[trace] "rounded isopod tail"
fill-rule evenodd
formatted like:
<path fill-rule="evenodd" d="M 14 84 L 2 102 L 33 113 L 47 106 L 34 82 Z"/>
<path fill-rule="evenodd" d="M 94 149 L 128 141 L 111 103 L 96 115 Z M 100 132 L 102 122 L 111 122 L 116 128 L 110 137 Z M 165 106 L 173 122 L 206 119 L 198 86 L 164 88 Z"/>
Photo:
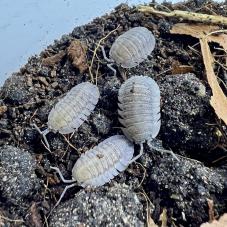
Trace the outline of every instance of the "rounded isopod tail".
<path fill-rule="evenodd" d="M 101 186 L 108 182 L 116 176 L 121 172 L 124 171 L 131 162 L 134 152 L 134 146 L 125 136 L 121 135 L 115 135 L 105 140 L 90 150 L 82 154 L 80 158 L 76 162 L 72 170 L 72 180 L 65 180 L 59 169 L 55 167 L 50 167 L 57 171 L 60 177 L 64 183 L 73 183 L 70 185 L 66 186 L 57 203 L 55 207 L 59 204 L 65 193 L 68 189 L 76 185 L 84 187 L 96 187 Z"/>
<path fill-rule="evenodd" d="M 102 51 L 104 59 L 110 64 L 106 65 L 116 74 L 116 70 L 112 67 L 113 63 L 115 63 L 120 66 L 124 68 L 130 68 L 134 67 L 138 65 L 146 59 L 150 55 L 153 50 L 155 46 L 155 38 L 151 31 L 144 27 L 134 27 L 129 30 L 118 37 L 113 44 L 110 50 L 109 55 L 110 58 L 107 58 L 105 52 L 104 47 L 101 46 Z"/>
<path fill-rule="evenodd" d="M 99 90 L 97 86 L 89 82 L 84 82 L 75 86 L 61 99 L 56 104 L 51 110 L 48 116 L 48 123 L 47 121 L 48 128 L 42 132 L 38 128 L 35 124 L 35 127 L 43 137 L 46 145 L 49 149 L 49 144 L 46 138 L 46 134 L 50 131 L 54 132 L 58 132 L 62 134 L 68 134 L 73 132 L 78 129 L 81 125 L 88 117 L 94 109 L 98 101 L 100 95 Z"/>

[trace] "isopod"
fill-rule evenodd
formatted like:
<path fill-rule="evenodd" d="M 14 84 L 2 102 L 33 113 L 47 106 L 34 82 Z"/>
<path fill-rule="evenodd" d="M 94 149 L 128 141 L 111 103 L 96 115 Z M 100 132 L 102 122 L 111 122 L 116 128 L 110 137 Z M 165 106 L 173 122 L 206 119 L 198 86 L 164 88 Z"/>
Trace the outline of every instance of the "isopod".
<path fill-rule="evenodd" d="M 111 48 L 109 54 L 110 59 L 106 57 L 105 51 L 103 46 L 101 46 L 101 47 L 103 54 L 105 60 L 111 64 L 106 65 L 116 74 L 116 70 L 112 67 L 113 63 L 115 63 L 120 66 L 124 68 L 131 68 L 136 66 L 146 59 L 147 59 L 148 55 L 150 55 L 153 50 L 155 46 L 155 38 L 151 31 L 144 27 L 134 27 L 121 35 L 116 39 Z"/>
<path fill-rule="evenodd" d="M 55 105 L 50 112 L 48 116 L 48 120 L 47 124 L 48 128 L 42 132 L 39 129 L 36 125 L 34 125 L 38 131 L 42 134 L 46 144 L 49 149 L 49 144 L 46 138 L 46 134 L 51 131 L 56 133 L 57 132 L 62 134 L 66 134 L 71 133 L 78 129 L 81 125 L 88 117 L 94 109 L 98 101 L 100 94 L 97 86 L 92 84 L 89 82 L 84 82 L 75 86 Z"/>
<path fill-rule="evenodd" d="M 170 153 L 176 158 L 172 151 L 169 151 L 155 147 L 150 143 L 158 134 L 160 130 L 161 123 L 160 108 L 160 90 L 158 85 L 152 78 L 145 76 L 134 76 L 129 79 L 120 87 L 118 95 L 118 107 L 119 121 L 122 126 L 122 130 L 124 134 L 129 140 L 134 142 L 140 145 L 140 154 L 135 157 L 133 161 L 134 161 L 142 155 L 143 151 L 143 143 L 147 142 L 149 146 L 157 150 Z"/>
<path fill-rule="evenodd" d="M 130 163 L 134 153 L 134 146 L 125 136 L 121 135 L 115 135 L 107 139 L 100 143 L 92 149 L 82 154 L 80 158 L 76 162 L 72 170 L 72 180 L 65 180 L 59 169 L 55 167 L 50 167 L 58 172 L 61 178 L 64 183 L 73 183 L 70 185 L 66 186 L 57 204 L 57 206 L 64 195 L 67 189 L 77 185 L 84 187 L 90 186 L 95 187 L 101 186 L 108 182 L 116 176 L 121 172 L 125 170 Z"/>

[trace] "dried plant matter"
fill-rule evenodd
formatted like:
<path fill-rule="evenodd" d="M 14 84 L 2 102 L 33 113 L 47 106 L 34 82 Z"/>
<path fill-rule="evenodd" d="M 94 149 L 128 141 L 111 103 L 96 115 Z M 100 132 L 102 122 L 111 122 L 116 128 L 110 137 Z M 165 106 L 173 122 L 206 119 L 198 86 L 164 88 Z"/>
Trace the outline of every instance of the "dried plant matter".
<path fill-rule="evenodd" d="M 172 28 L 171 33 L 178 34 L 183 34 L 190 35 L 192 36 L 200 39 L 201 51 L 202 51 L 203 61 L 205 66 L 207 77 L 208 82 L 212 90 L 213 96 L 212 94 L 211 99 L 210 101 L 211 105 L 214 109 L 216 114 L 220 118 L 227 124 L 227 98 L 220 87 L 215 74 L 213 67 L 214 60 L 209 47 L 208 42 L 211 41 L 220 43 L 226 51 L 227 45 L 226 40 L 227 36 L 224 34 L 220 34 L 218 33 L 222 31 L 218 30 L 214 30 L 219 28 L 215 26 L 199 25 L 181 24 L 177 24 Z M 217 36 L 213 36 L 212 34 L 217 34 L 215 33 L 219 34 Z"/>
<path fill-rule="evenodd" d="M 220 24 L 227 25 L 227 18 L 222 16 L 217 15 L 213 15 L 198 13 L 186 11 L 178 10 L 174 10 L 171 12 L 167 12 L 156 10 L 152 7 L 148 6 L 144 6 L 142 5 L 138 7 L 138 9 L 140 12 L 149 13 L 155 14 L 168 17 L 175 17 L 180 18 L 186 20 L 199 22 L 216 24 Z"/>
<path fill-rule="evenodd" d="M 53 67 L 60 62 L 65 55 L 65 51 L 60 51 L 59 53 L 49 57 L 43 59 L 42 61 L 42 65 L 47 66 Z"/>
<path fill-rule="evenodd" d="M 80 73 L 82 73 L 86 71 L 88 67 L 86 54 L 87 48 L 80 40 L 73 40 L 67 50 L 68 57 L 70 58 L 74 67 L 79 69 Z"/>
<path fill-rule="evenodd" d="M 227 35 L 222 33 L 225 30 L 220 30 L 222 29 L 218 26 L 201 24 L 202 23 L 197 24 L 177 23 L 172 28 L 170 32 L 172 34 L 178 34 L 189 35 L 197 38 L 201 38 L 206 37 L 208 42 L 214 42 L 218 43 L 223 47 L 226 52 L 227 50 Z"/>

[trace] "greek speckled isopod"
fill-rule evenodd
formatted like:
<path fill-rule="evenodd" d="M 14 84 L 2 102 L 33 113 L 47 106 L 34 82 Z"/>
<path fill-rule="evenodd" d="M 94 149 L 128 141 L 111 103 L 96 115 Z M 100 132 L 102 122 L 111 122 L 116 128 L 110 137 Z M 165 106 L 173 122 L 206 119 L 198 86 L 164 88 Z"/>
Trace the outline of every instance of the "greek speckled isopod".
<path fill-rule="evenodd" d="M 84 187 L 90 186 L 95 187 L 103 185 L 108 182 L 112 179 L 120 173 L 118 172 L 124 171 L 131 162 L 134 152 L 134 146 L 125 136 L 121 135 L 116 135 L 107 139 L 100 143 L 92 149 L 82 154 L 75 164 L 72 170 L 72 180 L 66 180 L 62 175 L 59 169 L 55 167 L 50 167 L 56 170 L 59 174 L 63 182 L 73 184 L 66 186 L 57 204 L 59 203 L 61 199 L 64 195 L 67 189 L 77 185 Z M 78 182 L 74 184 L 73 182 Z"/>
<path fill-rule="evenodd" d="M 119 120 L 122 125 L 122 130 L 127 138 L 131 141 L 135 142 L 136 144 L 140 144 L 140 154 L 131 161 L 134 161 L 142 155 L 143 151 L 143 143 L 147 142 L 149 146 L 157 150 L 170 153 L 176 158 L 172 151 L 169 151 L 155 147 L 150 143 L 158 134 L 160 129 L 161 124 L 160 117 L 160 90 L 158 85 L 152 78 L 145 76 L 133 76 L 124 83 L 119 90 L 118 99 L 119 103 L 118 104 L 119 109 L 118 112 L 119 116 Z"/>
<path fill-rule="evenodd" d="M 112 66 L 112 64 L 115 63 L 120 66 L 124 68 L 131 68 L 136 66 L 146 59 L 147 59 L 148 55 L 150 55 L 153 50 L 155 46 L 155 38 L 152 33 L 151 31 L 144 27 L 134 27 L 121 35 L 116 39 L 111 48 L 109 54 L 110 59 L 106 57 L 105 51 L 103 47 L 101 46 L 103 54 L 104 57 L 107 62 L 109 62 L 108 66 L 116 75 L 116 71 Z"/>
<path fill-rule="evenodd" d="M 49 131 L 58 132 L 62 134 L 66 134 L 71 133 L 78 129 L 83 122 L 84 122 L 94 109 L 98 101 L 100 94 L 97 86 L 92 84 L 89 82 L 84 82 L 77 85 L 70 90 L 52 109 L 49 114 L 48 119 L 48 123 L 47 121 L 48 128 L 42 132 L 38 128 L 35 124 L 35 127 L 43 136 L 47 146 L 50 147 L 46 138 L 46 135 Z"/>

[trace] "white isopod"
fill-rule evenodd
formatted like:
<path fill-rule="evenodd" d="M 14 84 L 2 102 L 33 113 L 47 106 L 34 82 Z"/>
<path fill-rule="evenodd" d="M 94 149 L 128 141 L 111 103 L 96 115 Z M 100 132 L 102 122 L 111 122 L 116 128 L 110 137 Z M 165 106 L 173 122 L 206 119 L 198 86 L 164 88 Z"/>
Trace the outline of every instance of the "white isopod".
<path fill-rule="evenodd" d="M 77 85 L 70 90 L 52 109 L 49 114 L 48 119 L 48 123 L 47 121 L 48 128 L 42 132 L 39 129 L 36 125 L 34 125 L 38 131 L 42 134 L 46 144 L 49 148 L 49 144 L 46 138 L 46 134 L 50 131 L 54 132 L 58 132 L 62 134 L 66 134 L 71 133 L 78 129 L 81 125 L 88 117 L 94 109 L 98 101 L 100 95 L 98 87 L 94 85 L 89 82 L 84 82 Z"/>
<path fill-rule="evenodd" d="M 119 90 L 118 99 L 119 103 L 118 104 L 119 109 L 118 112 L 119 116 L 119 120 L 123 127 L 121 128 L 126 137 L 131 141 L 135 142 L 136 144 L 140 144 L 140 154 L 135 157 L 133 161 L 140 157 L 143 152 L 143 143 L 147 142 L 149 146 L 157 150 L 165 152 L 170 153 L 177 159 L 173 152 L 161 148 L 155 147 L 150 143 L 158 134 L 160 130 L 161 123 L 160 118 L 160 90 L 158 85 L 152 78 L 145 76 L 133 76 L 124 83 Z"/>
<path fill-rule="evenodd" d="M 152 33 L 151 31 L 144 27 L 134 27 L 121 35 L 116 39 L 111 48 L 109 54 L 110 59 L 106 57 L 105 51 L 103 46 L 101 46 L 101 47 L 103 54 L 105 60 L 111 64 L 106 65 L 116 74 L 116 70 L 112 67 L 112 64 L 115 63 L 120 66 L 124 68 L 131 68 L 136 66 L 146 59 L 147 59 L 148 55 L 150 55 L 153 50 L 155 46 L 155 38 Z"/>
<path fill-rule="evenodd" d="M 95 187 L 101 186 L 108 182 L 112 179 L 120 173 L 118 172 L 124 171 L 131 162 L 134 152 L 134 146 L 125 136 L 121 135 L 116 135 L 107 139 L 100 143 L 92 149 L 82 154 L 75 164 L 72 170 L 72 180 L 65 180 L 59 169 L 55 167 L 50 167 L 58 172 L 61 178 L 64 183 L 73 183 L 73 184 L 66 186 L 57 204 L 57 206 L 64 195 L 67 189 L 77 185 L 84 187 L 90 186 Z"/>

